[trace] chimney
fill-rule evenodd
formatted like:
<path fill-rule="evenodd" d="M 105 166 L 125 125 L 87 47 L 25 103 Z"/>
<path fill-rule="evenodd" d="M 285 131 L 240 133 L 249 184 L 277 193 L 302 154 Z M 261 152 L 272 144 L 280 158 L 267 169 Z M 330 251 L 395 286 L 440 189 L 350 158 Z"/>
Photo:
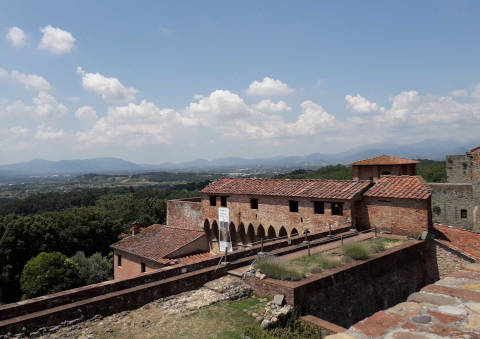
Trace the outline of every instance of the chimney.
<path fill-rule="evenodd" d="M 132 224 L 132 226 L 131 230 L 132 236 L 133 236 L 139 233 L 140 231 L 140 225 L 138 221 L 134 221 Z"/>

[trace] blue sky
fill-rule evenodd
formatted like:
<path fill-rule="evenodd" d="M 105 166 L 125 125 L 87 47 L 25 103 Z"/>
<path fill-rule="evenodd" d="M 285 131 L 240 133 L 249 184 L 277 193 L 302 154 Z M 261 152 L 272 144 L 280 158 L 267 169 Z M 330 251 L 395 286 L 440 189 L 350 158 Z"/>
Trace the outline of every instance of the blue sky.
<path fill-rule="evenodd" d="M 171 2 L 84 1 L 80 2 L 50 1 L 40 2 L 2 1 L 0 8 L 0 164 L 39 158 L 55 160 L 110 156 L 147 163 L 233 156 L 253 157 L 342 151 L 359 145 L 379 143 L 411 143 L 427 139 L 467 141 L 477 139 L 480 120 L 480 3 L 473 1 L 333 1 L 329 2 L 313 1 L 183 1 Z"/>

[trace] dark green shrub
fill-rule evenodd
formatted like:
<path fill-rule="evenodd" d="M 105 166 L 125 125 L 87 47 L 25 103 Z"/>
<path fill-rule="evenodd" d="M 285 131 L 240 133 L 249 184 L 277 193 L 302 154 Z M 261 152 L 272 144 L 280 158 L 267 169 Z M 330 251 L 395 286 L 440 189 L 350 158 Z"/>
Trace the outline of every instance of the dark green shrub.
<path fill-rule="evenodd" d="M 367 245 L 368 244 L 356 242 L 358 243 L 353 243 L 347 244 L 342 247 L 342 252 L 344 256 L 347 256 L 355 260 L 363 260 L 368 259 L 370 255 L 369 246 Z"/>
<path fill-rule="evenodd" d="M 78 267 L 79 271 L 79 275 L 85 285 L 93 284 L 109 280 L 112 274 L 112 265 L 106 257 L 102 257 L 100 253 L 95 253 L 89 257 L 86 257 L 83 251 L 78 251 L 71 259 Z"/>
<path fill-rule="evenodd" d="M 260 270 L 265 275 L 270 278 L 282 280 L 291 280 L 295 281 L 304 278 L 303 274 L 293 269 L 288 268 L 282 263 L 273 259 L 265 259 L 260 261 L 255 264 L 255 268 Z"/>

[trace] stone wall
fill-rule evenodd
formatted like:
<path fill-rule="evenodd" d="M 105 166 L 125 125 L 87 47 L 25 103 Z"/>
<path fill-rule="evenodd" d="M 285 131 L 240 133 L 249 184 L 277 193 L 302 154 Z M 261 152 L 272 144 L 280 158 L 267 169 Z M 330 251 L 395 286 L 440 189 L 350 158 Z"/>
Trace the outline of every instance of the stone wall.
<path fill-rule="evenodd" d="M 459 227 L 467 229 L 472 229 L 474 216 L 475 202 L 471 183 L 428 183 L 432 190 L 432 210 L 433 222 Z M 461 209 L 467 210 L 467 218 L 461 218 Z"/>
<path fill-rule="evenodd" d="M 432 252 L 432 257 L 433 264 L 437 267 L 438 273 L 439 278 L 442 279 L 450 274 L 463 268 L 469 264 L 475 262 L 475 260 L 466 256 L 460 252 L 454 249 L 439 242 L 434 240 L 431 244 L 430 248 Z"/>
<path fill-rule="evenodd" d="M 168 200 L 167 203 L 167 225 L 171 226 L 175 226 L 187 228 L 193 228 L 197 229 L 203 227 L 203 221 L 201 207 L 200 198 L 188 198 L 190 199 Z"/>
<path fill-rule="evenodd" d="M 446 155 L 446 162 L 447 182 L 452 183 L 471 183 L 472 174 L 471 159 L 466 155 Z"/>
<path fill-rule="evenodd" d="M 432 224 L 431 220 L 430 199 L 420 200 L 365 197 L 363 203 L 362 216 L 361 220 L 363 225 L 367 225 L 372 228 L 376 227 L 378 231 L 382 231 L 389 232 L 393 234 L 404 235 L 420 235 L 424 231 L 428 231 Z"/>

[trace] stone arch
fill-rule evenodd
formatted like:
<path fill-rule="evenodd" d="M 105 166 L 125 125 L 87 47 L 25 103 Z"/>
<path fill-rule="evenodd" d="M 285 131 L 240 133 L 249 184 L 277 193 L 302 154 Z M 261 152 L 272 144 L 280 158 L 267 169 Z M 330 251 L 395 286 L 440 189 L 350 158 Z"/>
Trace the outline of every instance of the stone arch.
<path fill-rule="evenodd" d="M 245 244 L 247 243 L 247 238 L 244 225 L 243 223 L 240 223 L 237 230 L 238 240 L 240 243 Z"/>
<path fill-rule="evenodd" d="M 282 226 L 280 229 L 279 234 L 278 236 L 281 237 L 287 237 L 288 235 L 287 231 L 286 231 L 285 227 Z"/>
<path fill-rule="evenodd" d="M 272 225 L 270 225 L 268 229 L 268 239 L 271 239 L 276 238 L 276 232 Z"/>
<path fill-rule="evenodd" d="M 215 219 L 212 223 L 211 229 L 212 235 L 212 240 L 214 239 L 218 241 L 219 232 L 218 227 L 218 225 Z"/>
<path fill-rule="evenodd" d="M 263 225 L 260 224 L 257 228 L 257 239 L 263 239 L 261 238 L 265 239 L 265 230 L 263 226 Z"/>
<path fill-rule="evenodd" d="M 203 226 L 206 235 L 209 240 L 211 236 L 211 233 L 210 224 L 208 219 L 205 219 L 204 224 L 204 228 Z"/>
<path fill-rule="evenodd" d="M 256 240 L 254 226 L 251 224 L 249 224 L 247 231 L 247 238 L 250 243 L 256 242 L 254 241 Z"/>
<path fill-rule="evenodd" d="M 236 244 L 237 244 L 237 233 L 235 229 L 235 226 L 233 222 L 231 222 L 229 226 L 230 238 L 231 238 L 232 246 Z"/>
<path fill-rule="evenodd" d="M 290 234 L 291 237 L 296 236 L 300 235 L 299 234 L 296 228 L 293 228 Z"/>

